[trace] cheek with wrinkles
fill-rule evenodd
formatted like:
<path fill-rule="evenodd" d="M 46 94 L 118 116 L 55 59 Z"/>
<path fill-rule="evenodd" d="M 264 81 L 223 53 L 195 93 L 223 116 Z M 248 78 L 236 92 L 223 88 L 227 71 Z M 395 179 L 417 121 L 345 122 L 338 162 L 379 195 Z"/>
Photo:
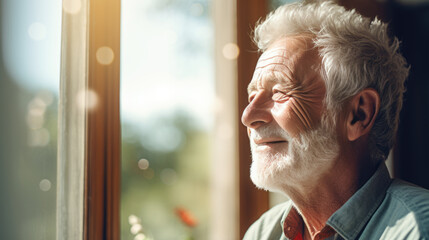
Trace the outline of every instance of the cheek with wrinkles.
<path fill-rule="evenodd" d="M 321 114 L 317 103 L 314 103 L 311 98 L 308 99 L 304 97 L 296 96 L 292 96 L 287 102 L 279 104 L 278 103 L 273 113 L 279 117 L 279 124 L 283 126 L 291 135 L 295 136 L 300 133 L 306 130 L 313 129 L 317 122 L 317 116 Z"/>

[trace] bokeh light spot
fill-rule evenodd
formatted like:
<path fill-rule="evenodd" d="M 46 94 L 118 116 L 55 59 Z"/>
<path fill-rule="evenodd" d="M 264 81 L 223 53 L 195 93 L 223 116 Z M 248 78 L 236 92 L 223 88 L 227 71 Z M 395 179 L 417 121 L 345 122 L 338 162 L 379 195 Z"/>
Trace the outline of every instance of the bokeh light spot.
<path fill-rule="evenodd" d="M 140 219 L 135 215 L 133 215 L 133 214 L 129 216 L 128 219 L 130 225 L 132 225 L 140 223 Z"/>
<path fill-rule="evenodd" d="M 44 124 L 44 115 L 42 114 L 38 114 L 41 112 L 33 111 L 29 111 L 28 115 L 27 116 L 27 127 L 28 125 L 29 129 L 36 130 L 42 128 Z"/>
<path fill-rule="evenodd" d="M 40 181 L 39 186 L 40 189 L 45 192 L 49 191 L 51 188 L 51 183 L 48 179 L 44 179 Z"/>
<path fill-rule="evenodd" d="M 238 46 L 234 43 L 228 43 L 226 44 L 225 44 L 222 51 L 223 55 L 226 59 L 233 60 L 238 58 L 239 54 L 240 51 Z"/>
<path fill-rule="evenodd" d="M 108 65 L 112 63 L 114 59 L 114 54 L 113 50 L 110 47 L 105 46 L 98 48 L 98 50 L 96 52 L 96 58 L 99 63 L 103 65 Z"/>
<path fill-rule="evenodd" d="M 31 129 L 36 130 L 42 128 L 44 124 L 44 115 L 46 111 L 46 105 L 47 105 L 44 100 L 38 97 L 36 97 L 28 103 L 28 111 L 26 121 L 27 119 L 27 126 Z"/>
<path fill-rule="evenodd" d="M 138 166 L 141 170 L 145 170 L 148 169 L 149 165 L 149 161 L 146 159 L 140 159 L 138 162 Z"/>
<path fill-rule="evenodd" d="M 131 226 L 130 232 L 135 235 L 135 234 L 139 233 L 142 229 L 142 225 L 138 223 L 134 224 Z"/>
<path fill-rule="evenodd" d="M 42 99 L 38 97 L 35 98 L 29 102 L 28 106 L 28 110 L 31 112 L 36 113 L 40 115 L 40 114 L 44 114 L 47 105 L 43 99 Z"/>
<path fill-rule="evenodd" d="M 44 24 L 37 22 L 35 22 L 31 24 L 28 29 L 28 33 L 31 39 L 38 41 L 42 40 L 46 38 L 46 27 Z"/>
<path fill-rule="evenodd" d="M 134 240 L 143 240 L 150 239 L 146 237 L 143 233 L 141 233 L 137 234 L 134 238 Z"/>
<path fill-rule="evenodd" d="M 86 89 L 82 90 L 77 93 L 76 100 L 77 106 L 82 109 L 92 110 L 95 109 L 98 103 L 98 97 L 96 93 L 92 90 L 90 89 L 84 90 Z"/>

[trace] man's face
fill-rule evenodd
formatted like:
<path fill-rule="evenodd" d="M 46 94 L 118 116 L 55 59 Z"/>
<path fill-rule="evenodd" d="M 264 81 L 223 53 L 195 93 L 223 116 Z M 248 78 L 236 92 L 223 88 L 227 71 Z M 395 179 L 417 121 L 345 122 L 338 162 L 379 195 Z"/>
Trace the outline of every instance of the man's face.
<path fill-rule="evenodd" d="M 333 123 L 320 124 L 324 110 L 323 100 L 326 92 L 324 82 L 319 73 L 321 60 L 309 37 L 300 36 L 282 38 L 273 43 L 261 56 L 256 67 L 252 80 L 248 87 L 249 103 L 242 115 L 242 121 L 248 128 L 253 160 L 251 170 L 251 178 L 258 187 L 276 191 L 283 187 L 281 182 L 287 181 L 291 184 L 297 181 L 303 181 L 329 166 L 328 160 L 335 158 L 338 152 L 338 148 Z"/>

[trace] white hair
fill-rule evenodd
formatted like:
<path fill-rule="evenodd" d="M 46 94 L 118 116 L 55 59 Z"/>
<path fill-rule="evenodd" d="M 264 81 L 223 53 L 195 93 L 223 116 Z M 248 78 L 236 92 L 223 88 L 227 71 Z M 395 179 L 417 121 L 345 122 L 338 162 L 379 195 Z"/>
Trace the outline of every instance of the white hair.
<path fill-rule="evenodd" d="M 399 119 L 399 113 L 402 106 L 402 95 L 405 90 L 404 83 L 409 71 L 406 61 L 399 52 L 399 42 L 397 38 L 389 38 L 387 30 L 387 24 L 383 23 L 376 18 L 372 21 L 368 18 L 362 16 L 354 10 L 349 11 L 331 1 L 322 1 L 287 4 L 282 6 L 270 14 L 256 27 L 254 39 L 259 49 L 264 52 L 271 43 L 282 37 L 306 34 L 310 34 L 317 49 L 322 58 L 321 75 L 324 79 L 326 87 L 326 93 L 325 102 L 326 108 L 332 112 L 337 113 L 341 110 L 344 102 L 365 88 L 374 88 L 380 95 L 380 109 L 370 134 L 370 150 L 371 158 L 375 160 L 386 159 L 390 150 L 393 146 Z"/>

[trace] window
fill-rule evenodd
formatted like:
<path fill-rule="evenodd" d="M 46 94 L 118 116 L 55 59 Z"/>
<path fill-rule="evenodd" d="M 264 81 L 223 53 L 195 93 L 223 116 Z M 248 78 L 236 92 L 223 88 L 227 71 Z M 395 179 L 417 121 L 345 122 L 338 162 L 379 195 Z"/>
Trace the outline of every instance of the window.
<path fill-rule="evenodd" d="M 237 239 L 266 206 L 242 193 L 255 190 L 252 184 L 240 182 L 247 177 L 238 173 L 248 172 L 249 162 L 245 158 L 238 164 L 238 145 L 248 146 L 248 142 L 239 126 L 241 100 L 237 98 L 237 91 L 247 84 L 242 74 L 250 74 L 254 70 L 243 64 L 253 50 L 248 37 L 249 27 L 265 11 L 259 3 L 242 8 L 243 2 L 226 1 L 158 1 L 142 3 L 140 10 L 143 18 L 156 19 L 170 30 L 152 33 L 162 40 L 166 47 L 156 51 L 176 51 L 185 58 L 176 59 L 169 55 L 165 61 L 168 69 L 160 68 L 150 72 L 149 64 L 141 64 L 146 54 L 152 55 L 151 43 L 138 44 L 140 39 L 157 44 L 143 28 L 152 26 L 137 22 L 141 29 L 131 30 L 136 34 L 143 34 L 142 38 L 133 36 L 127 39 L 138 43 L 136 48 L 127 49 L 128 45 L 119 49 L 121 4 L 119 0 L 66 0 L 61 4 L 29 3 L 2 1 L 2 35 L 9 37 L 2 38 L 1 93 L 2 100 L 1 111 L 10 116 L 1 119 L 1 159 L 12 159 L 2 162 L 2 169 L 11 170 L 2 175 L 1 189 L 11 194 L 1 200 L 10 209 L 17 209 L 13 204 L 19 204 L 21 211 L 14 211 L 2 226 L 2 237 L 12 239 L 31 238 L 54 239 L 114 239 L 136 237 L 140 230 L 130 230 L 129 216 L 134 215 L 141 219 L 143 229 L 158 237 L 156 228 L 145 224 L 141 213 L 154 206 L 169 216 L 168 223 L 176 224 L 180 219 L 173 214 L 180 207 L 190 211 L 200 222 L 194 233 L 201 238 L 222 239 Z M 162 94 L 164 89 L 169 89 L 169 100 L 175 102 L 183 110 L 161 115 L 148 120 L 133 116 L 127 117 L 128 111 L 123 104 L 123 181 L 121 185 L 120 173 L 119 64 L 121 58 L 122 70 L 131 68 L 132 75 L 123 71 L 122 95 L 126 96 L 126 79 L 162 79 L 167 83 L 164 88 L 143 86 L 142 91 L 160 89 L 160 92 L 145 92 L 144 96 Z M 25 62 L 10 44 L 21 44 L 24 37 L 15 38 L 14 31 L 22 31 L 33 46 L 44 45 L 48 50 L 29 56 L 31 68 L 24 68 Z M 149 180 L 163 187 L 161 195 L 167 198 L 177 197 L 177 201 L 170 201 L 167 207 L 149 197 L 149 204 L 138 205 L 134 212 L 132 204 L 128 205 L 127 198 L 144 201 L 146 195 L 155 196 L 156 188 L 148 185 Z M 23 14 L 30 16 L 39 9 L 48 9 L 47 5 L 55 9 L 53 15 L 44 12 L 36 19 L 21 26 L 8 22 L 8 17 L 22 20 Z M 30 70 L 34 66 L 42 66 L 33 71 L 52 70 L 54 85 L 44 86 Z M 188 94 L 180 95 L 178 99 L 188 98 L 192 103 L 188 109 L 178 100 L 173 100 L 171 93 L 188 88 L 198 94 L 195 98 Z M 131 209 L 122 211 L 122 235 L 119 231 L 119 188 L 122 184 L 122 203 Z M 142 56 L 135 57 L 127 63 L 127 52 L 137 52 L 143 48 Z M 19 82 L 21 78 L 12 76 L 12 73 L 32 75 L 27 82 Z M 131 6 L 142 1 L 122 0 L 122 7 Z M 140 154 L 129 157 L 128 147 L 136 147 Z M 20 71 L 12 72 L 8 63 L 12 58 Z M 122 41 L 127 44 L 126 25 L 122 25 Z M 174 233 L 186 233 L 186 225 L 181 225 Z M 141 130 L 135 131 L 129 126 L 137 121 Z M 240 24 L 245 31 L 236 33 L 236 24 Z M 139 77 L 140 65 L 148 71 Z M 147 104 L 142 101 L 141 110 L 148 111 Z M 145 197 L 126 197 L 131 192 Z M 126 171 L 134 172 L 135 176 L 126 178 Z M 148 141 L 147 136 L 160 137 L 155 141 Z M 123 12 L 122 20 L 133 17 Z M 177 77 L 181 85 L 168 80 Z M 161 236 L 169 237 L 173 233 L 161 232 Z M 6 106 L 6 102 L 16 103 L 17 107 Z M 188 191 L 192 198 L 179 195 Z M 11 11 L 23 8 L 27 13 Z M 138 181 L 141 189 L 132 189 Z M 260 12 L 245 16 L 254 9 Z M 51 56 L 46 64 L 42 58 Z M 170 23 L 162 19 L 173 17 Z M 169 161 L 183 158 L 187 161 Z M 242 80 L 237 87 L 237 77 Z M 175 25 L 182 29 L 176 32 Z"/>
<path fill-rule="evenodd" d="M 0 201 L 2 213 L 0 228 L 0 239 L 54 239 L 56 232 L 56 206 L 57 166 L 56 162 L 57 150 L 57 116 L 59 76 L 61 20 L 61 3 L 57 1 L 36 1 L 22 0 L 18 1 L 0 1 L 0 36 L 0 111 L 0 190 L 1 194 Z"/>
<path fill-rule="evenodd" d="M 121 63 L 121 101 L 122 135 L 121 239 L 142 239 L 146 236 L 151 239 L 176 239 L 187 235 L 199 239 L 208 239 L 212 212 L 211 201 L 211 174 L 215 99 L 214 52 L 214 30 L 211 15 L 211 3 L 206 0 L 193 0 L 171 1 L 162 0 L 144 1 L 122 0 Z"/>
<path fill-rule="evenodd" d="M 196 239 L 237 239 L 238 202 L 236 155 L 236 135 L 237 119 L 235 103 L 236 60 L 238 53 L 234 30 L 235 5 L 230 1 L 197 1 L 193 0 L 179 1 L 124 1 L 122 3 L 122 43 L 121 100 L 123 138 L 122 159 L 122 180 L 121 235 L 123 239 L 141 239 L 144 235 L 159 239 L 173 239 L 183 236 L 192 236 Z M 196 227 L 191 222 L 183 223 L 177 213 L 189 212 L 197 221 Z"/>

